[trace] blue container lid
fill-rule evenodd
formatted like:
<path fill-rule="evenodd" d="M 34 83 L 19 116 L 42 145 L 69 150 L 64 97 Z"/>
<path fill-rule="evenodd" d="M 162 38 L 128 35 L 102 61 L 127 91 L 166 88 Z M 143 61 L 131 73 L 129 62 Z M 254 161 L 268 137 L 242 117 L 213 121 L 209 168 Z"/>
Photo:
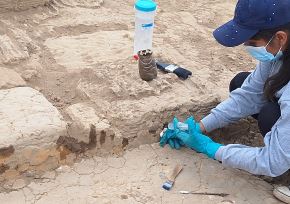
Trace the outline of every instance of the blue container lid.
<path fill-rule="evenodd" d="M 150 0 L 138 0 L 135 4 L 135 8 L 140 11 L 147 12 L 155 11 L 157 6 L 157 5 L 154 1 Z"/>

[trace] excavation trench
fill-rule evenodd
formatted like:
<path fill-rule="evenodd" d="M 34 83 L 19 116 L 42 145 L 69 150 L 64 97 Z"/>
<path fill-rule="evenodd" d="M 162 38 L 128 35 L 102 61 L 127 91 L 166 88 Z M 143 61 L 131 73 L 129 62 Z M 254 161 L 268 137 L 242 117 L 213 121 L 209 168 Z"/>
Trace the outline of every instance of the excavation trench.
<path fill-rule="evenodd" d="M 161 113 L 153 112 L 149 112 L 144 115 L 139 123 L 143 123 L 143 126 L 139 126 L 134 129 L 135 137 L 133 131 L 128 135 L 123 133 L 129 130 L 124 126 L 114 127 L 110 129 L 105 129 L 101 130 L 96 128 L 96 125 L 91 124 L 89 132 L 86 136 L 90 139 L 86 142 L 79 140 L 74 136 L 66 135 L 59 137 L 55 144 L 46 149 L 30 150 L 26 150 L 19 155 L 14 155 L 14 150 L 12 146 L 3 150 L 1 156 L 2 162 L 0 170 L 1 191 L 9 191 L 13 190 L 13 181 L 22 178 L 28 183 L 34 179 L 43 177 L 46 172 L 57 168 L 62 165 L 72 165 L 76 162 L 80 161 L 82 158 L 91 157 L 96 155 L 106 157 L 110 155 L 120 156 L 128 149 L 132 149 L 144 144 L 150 144 L 159 142 L 159 133 L 175 115 L 182 120 L 190 115 L 194 115 L 202 117 L 206 115 L 218 102 L 214 101 L 208 104 L 184 105 L 176 107 L 173 109 L 164 109 Z M 261 146 L 263 143 L 263 139 L 258 130 L 255 119 L 248 118 L 240 121 L 225 128 L 214 131 L 210 134 L 215 140 L 224 144 L 235 143 L 240 143 L 253 146 Z M 288 175 L 274 179 L 263 178 L 272 183 L 284 183 Z M 161 121 L 157 126 L 156 121 Z M 84 138 L 84 134 L 79 138 Z"/>

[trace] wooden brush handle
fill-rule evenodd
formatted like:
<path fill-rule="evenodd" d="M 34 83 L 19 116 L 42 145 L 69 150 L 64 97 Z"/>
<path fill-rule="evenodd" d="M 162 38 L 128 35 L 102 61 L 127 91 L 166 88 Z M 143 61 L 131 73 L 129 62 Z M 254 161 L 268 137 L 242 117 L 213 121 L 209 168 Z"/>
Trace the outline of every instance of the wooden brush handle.
<path fill-rule="evenodd" d="M 179 164 L 177 164 L 173 170 L 173 172 L 172 173 L 168 179 L 171 181 L 175 181 L 176 178 L 182 170 L 183 168 L 183 166 Z"/>

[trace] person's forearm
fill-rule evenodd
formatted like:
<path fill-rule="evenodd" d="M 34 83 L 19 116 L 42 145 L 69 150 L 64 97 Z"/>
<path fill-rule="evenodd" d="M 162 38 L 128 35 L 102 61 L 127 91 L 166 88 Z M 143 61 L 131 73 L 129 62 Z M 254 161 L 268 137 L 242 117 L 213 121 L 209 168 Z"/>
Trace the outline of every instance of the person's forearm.
<path fill-rule="evenodd" d="M 200 129 L 202 133 L 206 133 L 205 127 L 204 126 L 202 122 L 202 121 L 199 122 L 200 126 Z"/>
<path fill-rule="evenodd" d="M 279 176 L 289 169 L 289 159 L 282 150 L 278 148 L 278 151 L 270 148 L 268 144 L 266 147 L 251 147 L 243 145 L 237 144 L 231 144 L 219 148 L 215 155 L 215 159 L 222 162 L 223 165 L 229 167 L 238 169 L 243 170 L 256 175 L 263 175 L 268 176 L 275 177 Z"/>
<path fill-rule="evenodd" d="M 219 119 L 217 118 L 216 117 L 213 113 L 210 113 L 210 114 L 203 118 L 200 122 L 200 128 L 204 133 L 208 133 L 218 128 L 220 128 Z"/>

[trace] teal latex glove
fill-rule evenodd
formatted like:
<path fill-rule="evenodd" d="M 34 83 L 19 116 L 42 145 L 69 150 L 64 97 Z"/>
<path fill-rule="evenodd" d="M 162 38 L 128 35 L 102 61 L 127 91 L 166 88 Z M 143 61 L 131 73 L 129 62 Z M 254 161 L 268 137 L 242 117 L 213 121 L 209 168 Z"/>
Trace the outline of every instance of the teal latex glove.
<path fill-rule="evenodd" d="M 209 157 L 215 159 L 214 157 L 216 152 L 219 148 L 219 147 L 223 145 L 213 142 L 208 136 L 201 134 L 200 129 L 193 119 L 193 117 L 189 117 L 185 122 L 185 124 L 188 124 L 188 130 L 186 131 L 182 131 L 176 127 L 178 121 L 175 117 L 174 120 L 174 130 L 170 130 L 165 132 L 165 137 L 162 137 L 160 141 L 160 145 L 163 146 L 167 143 L 169 143 L 169 140 L 176 139 L 183 144 L 188 147 L 193 149 L 198 152 L 206 154 Z"/>
<path fill-rule="evenodd" d="M 176 135 L 177 138 L 183 142 L 186 146 L 191 148 L 198 152 L 206 154 L 209 158 L 215 159 L 215 154 L 217 151 L 222 145 L 213 141 L 207 136 L 197 131 L 196 130 L 196 125 L 194 121 L 193 117 L 191 117 L 187 119 L 186 123 L 188 124 L 189 132 L 190 133 L 181 132 Z"/>
<path fill-rule="evenodd" d="M 173 149 L 180 149 L 183 145 L 184 147 L 184 143 L 174 136 L 180 131 L 178 127 L 178 122 L 180 122 L 176 119 L 178 118 L 174 118 L 172 123 L 173 127 L 168 128 L 164 131 L 162 136 L 160 140 L 160 146 L 163 147 L 167 144 Z"/>
<path fill-rule="evenodd" d="M 163 147 L 167 144 L 173 149 L 179 149 L 183 146 L 185 145 L 182 141 L 174 136 L 180 132 L 180 131 L 184 131 L 188 133 L 188 128 L 184 128 L 185 126 L 189 126 L 188 125 L 185 121 L 185 123 L 180 123 L 176 117 L 175 117 L 172 122 L 172 123 L 171 127 L 168 127 L 166 131 L 164 131 L 163 135 L 161 138 L 160 142 L 160 146 Z M 195 120 L 194 122 L 196 131 L 200 133 L 201 133 L 201 131 L 199 123 L 195 123 Z"/>
<path fill-rule="evenodd" d="M 176 138 L 170 138 L 172 139 L 168 139 L 168 143 L 171 148 L 173 149 L 177 149 L 178 150 L 183 146 L 185 145 L 178 139 Z"/>

